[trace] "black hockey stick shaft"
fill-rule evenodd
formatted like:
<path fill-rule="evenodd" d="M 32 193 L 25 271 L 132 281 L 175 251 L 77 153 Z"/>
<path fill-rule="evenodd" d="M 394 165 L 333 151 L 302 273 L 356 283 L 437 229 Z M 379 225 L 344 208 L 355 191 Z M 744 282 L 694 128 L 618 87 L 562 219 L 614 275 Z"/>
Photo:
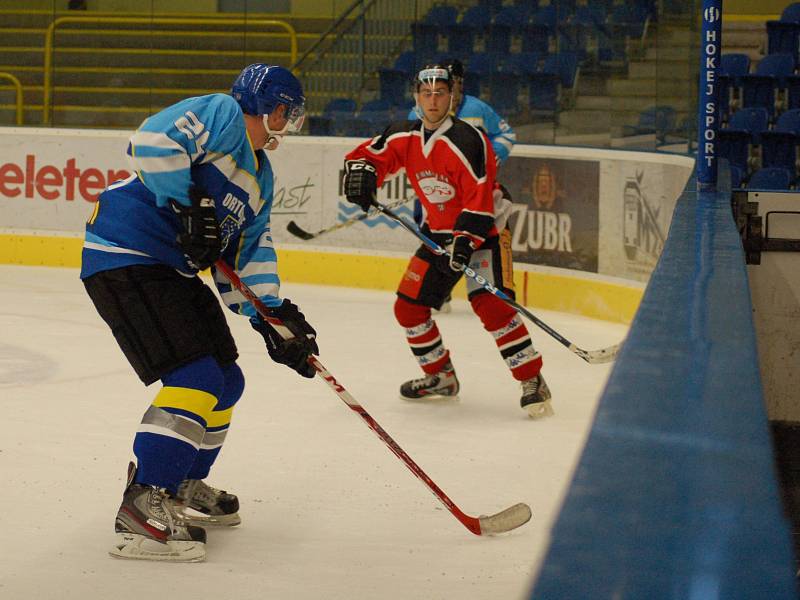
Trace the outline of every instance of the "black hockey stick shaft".
<path fill-rule="evenodd" d="M 526 523 L 531 517 L 530 507 L 522 503 L 517 504 L 491 516 L 472 517 L 462 512 L 459 508 L 413 460 L 399 445 L 333 376 L 315 356 L 310 356 L 308 360 L 320 376 L 346 405 L 361 417 L 367 425 L 381 440 L 409 469 L 469 531 L 477 535 L 487 535 L 509 531 Z M 258 313 L 273 324 L 279 324 L 278 320 L 270 314 L 270 310 L 224 261 L 218 260 L 214 265 L 228 280 L 253 306 Z"/>
<path fill-rule="evenodd" d="M 287 224 L 287 231 L 298 238 L 308 241 L 317 237 L 349 226 L 380 214 L 380 210 L 375 210 L 368 213 L 362 213 L 336 224 L 320 230 L 316 232 L 309 232 L 303 229 L 293 220 Z M 405 204 L 411 198 L 405 198 L 391 202 L 385 206 L 393 209 Z"/>
<path fill-rule="evenodd" d="M 514 300 L 504 292 L 493 285 L 467 265 L 461 267 L 464 274 L 486 290 L 512 306 L 516 311 L 529 319 L 536 325 L 571 351 L 590 364 L 609 362 L 615 358 L 619 350 L 619 344 L 610 347 L 597 350 L 585 350 L 575 345 L 531 312 Z M 390 207 L 375 203 L 378 210 L 394 220 L 418 238 L 435 254 L 449 257 L 449 253 L 417 228 L 392 211 Z"/>

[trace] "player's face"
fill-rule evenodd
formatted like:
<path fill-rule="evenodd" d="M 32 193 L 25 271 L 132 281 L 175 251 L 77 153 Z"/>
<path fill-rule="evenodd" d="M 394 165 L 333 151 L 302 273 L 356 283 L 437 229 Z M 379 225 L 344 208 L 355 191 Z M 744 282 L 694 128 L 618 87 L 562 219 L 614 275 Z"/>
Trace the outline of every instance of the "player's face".
<path fill-rule="evenodd" d="M 417 93 L 417 100 L 423 112 L 424 120 L 426 126 L 437 124 L 445 117 L 450 107 L 452 95 L 446 83 L 438 81 L 432 85 L 428 83 L 421 84 Z"/>
<path fill-rule="evenodd" d="M 245 115 L 246 128 L 254 149 L 261 149 L 267 146 L 270 137 L 266 127 L 267 123 L 271 131 L 281 131 L 287 126 L 287 119 L 285 115 L 285 105 L 280 104 L 266 117 L 251 115 Z"/>

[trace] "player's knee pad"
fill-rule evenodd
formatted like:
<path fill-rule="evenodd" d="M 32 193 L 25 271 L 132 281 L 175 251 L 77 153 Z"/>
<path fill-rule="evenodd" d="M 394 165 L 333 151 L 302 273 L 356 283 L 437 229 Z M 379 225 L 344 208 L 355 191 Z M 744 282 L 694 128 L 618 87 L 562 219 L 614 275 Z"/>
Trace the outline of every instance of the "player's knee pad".
<path fill-rule="evenodd" d="M 214 411 L 225 410 L 234 406 L 241 397 L 243 393 L 245 385 L 245 379 L 242 371 L 235 362 L 222 368 L 224 379 L 224 389 Z"/>
<path fill-rule="evenodd" d="M 495 331 L 506 325 L 515 316 L 516 312 L 514 308 L 496 296 L 488 292 L 475 294 L 469 299 L 474 312 L 478 315 L 485 329 L 489 331 Z"/>
<path fill-rule="evenodd" d="M 224 390 L 225 380 L 222 369 L 214 358 L 208 355 L 199 358 L 189 363 L 177 368 L 163 376 L 161 380 L 164 386 L 188 388 L 201 390 L 219 398 Z"/>
<path fill-rule="evenodd" d="M 401 297 L 397 297 L 394 306 L 394 312 L 397 322 L 402 326 L 407 328 L 416 326 L 427 321 L 431 315 L 431 310 L 429 307 L 412 303 Z"/>
<path fill-rule="evenodd" d="M 162 377 L 163 386 L 153 403 L 153 407 L 170 413 L 185 415 L 206 427 L 209 419 L 224 391 L 225 379 L 222 369 L 214 358 L 210 356 L 204 356 L 171 371 Z"/>

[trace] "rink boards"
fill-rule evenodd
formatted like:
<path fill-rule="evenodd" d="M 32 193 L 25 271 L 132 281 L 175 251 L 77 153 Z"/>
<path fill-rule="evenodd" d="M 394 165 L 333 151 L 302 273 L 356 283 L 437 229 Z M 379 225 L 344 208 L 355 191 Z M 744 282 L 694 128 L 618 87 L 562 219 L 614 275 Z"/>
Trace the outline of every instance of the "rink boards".
<path fill-rule="evenodd" d="M 509 221 L 516 271 L 517 298 L 525 304 L 625 323 L 631 322 L 646 282 L 663 248 L 675 203 L 692 170 L 692 159 L 677 155 L 576 148 L 517 145 L 497 177 L 509 189 L 515 201 Z M 98 195 L 108 183 L 130 174 L 124 152 L 131 132 L 24 128 L 0 128 L 0 262 L 31 265 L 78 266 L 82 231 Z M 291 281 L 394 290 L 409 256 L 417 244 L 417 240 L 382 215 L 303 243 L 285 230 L 292 219 L 307 231 L 317 231 L 357 215 L 360 209 L 347 203 L 340 194 L 343 156 L 362 139 L 299 137 L 285 139 L 278 151 L 269 154 L 276 177 L 271 233 L 279 251 L 281 277 Z M 404 172 L 383 185 L 378 200 L 391 201 L 410 197 L 413 192 Z M 411 202 L 395 211 L 410 219 Z M 456 295 L 465 294 L 462 283 Z"/>

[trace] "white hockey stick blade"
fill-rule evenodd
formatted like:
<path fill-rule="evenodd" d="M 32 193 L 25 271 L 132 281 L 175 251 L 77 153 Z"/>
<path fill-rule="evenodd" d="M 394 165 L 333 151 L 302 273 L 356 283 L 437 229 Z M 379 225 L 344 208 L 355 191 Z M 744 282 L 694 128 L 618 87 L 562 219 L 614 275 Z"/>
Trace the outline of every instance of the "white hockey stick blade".
<path fill-rule="evenodd" d="M 489 516 L 479 516 L 481 535 L 493 535 L 510 531 L 523 525 L 531 519 L 532 515 L 530 507 L 524 503 L 519 503 L 496 514 Z"/>
<path fill-rule="evenodd" d="M 595 350 L 584 350 L 572 344 L 569 348 L 571 351 L 577 354 L 587 362 L 591 364 L 598 364 L 611 362 L 615 360 L 621 348 L 621 344 L 619 344 L 606 348 Z"/>

